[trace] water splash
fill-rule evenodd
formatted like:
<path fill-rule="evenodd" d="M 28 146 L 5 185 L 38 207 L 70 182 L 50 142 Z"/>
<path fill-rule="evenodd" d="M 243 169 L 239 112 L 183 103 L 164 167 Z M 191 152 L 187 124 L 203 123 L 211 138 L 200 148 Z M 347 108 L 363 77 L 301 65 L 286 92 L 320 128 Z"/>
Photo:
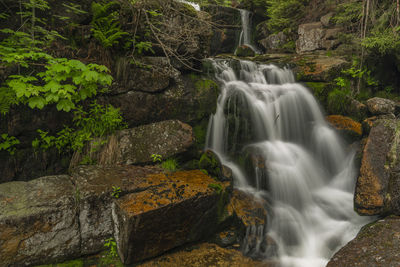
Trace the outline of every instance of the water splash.
<path fill-rule="evenodd" d="M 222 85 L 216 112 L 210 119 L 208 130 L 206 147 L 216 152 L 221 158 L 222 162 L 233 170 L 235 187 L 252 194 L 257 198 L 267 199 L 272 206 L 268 220 L 267 231 L 260 231 L 260 227 L 248 230 L 252 235 L 259 234 L 260 241 L 267 236 L 273 238 L 278 246 L 278 257 L 282 266 L 320 267 L 325 265 L 334 252 L 354 237 L 363 224 L 367 223 L 371 219 L 358 216 L 353 210 L 353 199 L 356 171 L 353 165 L 354 152 L 349 153 L 345 151 L 343 142 L 327 124 L 317 102 L 308 90 L 300 84 L 296 83 L 292 72 L 285 68 L 281 69 L 273 65 L 260 65 L 247 61 L 241 61 L 233 68 L 232 62 L 225 60 L 213 61 L 216 72 L 216 76 Z M 262 255 L 264 251 L 256 251 Z"/>

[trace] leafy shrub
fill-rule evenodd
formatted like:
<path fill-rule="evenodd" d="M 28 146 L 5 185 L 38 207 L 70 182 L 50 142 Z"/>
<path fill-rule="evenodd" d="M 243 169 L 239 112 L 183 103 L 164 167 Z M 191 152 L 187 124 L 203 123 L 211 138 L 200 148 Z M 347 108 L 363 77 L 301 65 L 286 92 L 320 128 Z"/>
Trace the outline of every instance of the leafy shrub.
<path fill-rule="evenodd" d="M 93 16 L 91 24 L 92 26 L 91 32 L 92 31 L 94 37 L 106 48 L 111 47 L 114 45 L 119 43 L 123 36 L 129 35 L 128 33 L 121 30 L 121 27 L 118 20 L 118 12 L 114 11 L 119 5 L 117 2 L 114 1 L 104 2 L 92 2 L 92 7 L 91 5 Z"/>
<path fill-rule="evenodd" d="M 175 172 L 179 167 L 178 163 L 176 159 L 170 158 L 172 159 L 168 159 L 164 161 L 163 161 L 161 165 L 163 169 L 169 172 Z"/>
<path fill-rule="evenodd" d="M 299 22 L 299 20 L 304 14 L 304 5 L 309 1 L 305 0 L 289 0 L 285 1 L 277 0 L 266 0 L 268 5 L 267 12 L 270 18 L 267 24 L 268 29 L 273 33 L 277 33 L 281 31 L 295 32 Z"/>
<path fill-rule="evenodd" d="M 55 146 L 60 152 L 71 151 L 81 151 L 85 144 L 90 141 L 95 137 L 101 137 L 112 133 L 117 130 L 125 128 L 126 126 L 123 121 L 123 119 L 118 109 L 110 105 L 106 106 L 101 106 L 95 102 L 90 105 L 89 111 L 85 111 L 82 107 L 78 106 L 74 113 L 73 124 L 73 128 L 66 126 L 54 136 L 48 135 L 48 133 L 39 129 L 38 132 L 41 139 L 37 138 L 32 142 L 33 148 L 40 148 L 45 150 Z"/>

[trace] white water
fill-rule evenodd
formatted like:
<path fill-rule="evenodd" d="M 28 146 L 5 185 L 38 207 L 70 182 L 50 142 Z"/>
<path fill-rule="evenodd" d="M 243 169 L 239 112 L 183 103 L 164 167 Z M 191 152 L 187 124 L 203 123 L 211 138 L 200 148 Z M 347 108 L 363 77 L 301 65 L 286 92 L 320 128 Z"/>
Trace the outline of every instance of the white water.
<path fill-rule="evenodd" d="M 253 194 L 255 198 L 262 197 L 268 200 L 272 207 L 268 220 L 267 231 L 259 231 L 260 238 L 267 234 L 278 243 L 278 258 L 282 266 L 311 267 L 324 266 L 337 250 L 353 238 L 362 226 L 371 219 L 358 216 L 353 210 L 353 196 L 356 172 L 353 164 L 354 152 L 345 150 L 345 146 L 340 138 L 326 123 L 317 102 L 308 90 L 300 84 L 296 83 L 292 71 L 271 65 L 260 65 L 247 61 L 240 61 L 240 70 L 235 72 L 228 61 L 214 61 L 217 78 L 222 82 L 222 91 L 219 97 L 216 113 L 210 119 L 206 146 L 216 152 L 227 166 L 231 167 L 234 174 L 235 187 Z M 237 158 L 248 154 L 253 160 L 254 172 L 250 175 L 239 166 Z M 259 256 L 264 251 L 257 251 Z"/>
<path fill-rule="evenodd" d="M 179 2 L 187 4 L 192 6 L 196 11 L 200 11 L 200 6 L 199 4 L 184 0 L 176 0 Z"/>
<path fill-rule="evenodd" d="M 260 54 L 260 51 L 252 44 L 251 35 L 251 25 L 250 14 L 251 14 L 249 11 L 241 9 L 240 12 L 241 16 L 242 30 L 240 36 L 239 42 L 239 46 L 244 45 L 245 45 L 251 48 L 256 54 Z"/>

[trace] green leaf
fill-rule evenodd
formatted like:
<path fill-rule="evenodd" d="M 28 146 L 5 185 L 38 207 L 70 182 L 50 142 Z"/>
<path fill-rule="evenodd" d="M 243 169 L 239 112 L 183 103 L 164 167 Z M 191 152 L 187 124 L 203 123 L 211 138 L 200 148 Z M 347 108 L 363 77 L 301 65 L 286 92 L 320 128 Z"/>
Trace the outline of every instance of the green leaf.
<path fill-rule="evenodd" d="M 59 89 L 60 87 L 61 89 L 61 84 L 55 81 L 56 80 L 51 80 L 51 81 L 47 83 L 44 87 L 45 91 L 51 91 L 52 93 L 56 93 Z"/>
<path fill-rule="evenodd" d="M 58 111 L 63 111 L 68 112 L 75 107 L 74 103 L 71 100 L 67 99 L 63 99 L 59 101 L 56 107 Z"/>
<path fill-rule="evenodd" d="M 46 102 L 44 98 L 39 96 L 35 96 L 37 97 L 33 97 L 28 100 L 28 104 L 31 109 L 32 107 L 32 109 L 37 107 L 37 108 L 41 109 L 45 106 Z"/>

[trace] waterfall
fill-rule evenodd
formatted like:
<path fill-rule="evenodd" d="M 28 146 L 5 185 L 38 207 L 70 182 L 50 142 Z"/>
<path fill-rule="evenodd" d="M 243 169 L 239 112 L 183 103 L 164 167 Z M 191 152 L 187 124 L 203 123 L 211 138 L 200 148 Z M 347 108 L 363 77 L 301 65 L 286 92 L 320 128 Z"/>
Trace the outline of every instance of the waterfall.
<path fill-rule="evenodd" d="M 239 40 L 239 46 L 245 45 L 251 48 L 256 54 L 260 54 L 261 52 L 252 44 L 251 33 L 251 22 L 250 17 L 251 13 L 250 12 L 246 10 L 240 9 L 241 19 L 242 29 Z"/>
<path fill-rule="evenodd" d="M 210 119 L 208 128 L 206 148 L 211 149 L 220 156 L 222 162 L 232 169 L 235 187 L 251 194 L 256 198 L 264 198 L 270 205 L 268 224 L 265 231 L 252 231 L 258 233 L 259 239 L 272 238 L 278 245 L 277 258 L 282 266 L 320 267 L 325 265 L 337 250 L 353 238 L 362 226 L 372 219 L 358 216 L 353 210 L 353 196 L 356 174 L 353 162 L 355 152 L 347 151 L 342 140 L 326 122 L 318 104 L 310 92 L 303 86 L 295 81 L 293 73 L 288 69 L 269 65 L 257 64 L 247 61 L 240 61 L 235 64 L 228 60 L 213 61 L 217 79 L 222 83 L 222 90 L 218 100 L 216 112 Z M 257 254 L 266 256 L 260 245 Z"/>

